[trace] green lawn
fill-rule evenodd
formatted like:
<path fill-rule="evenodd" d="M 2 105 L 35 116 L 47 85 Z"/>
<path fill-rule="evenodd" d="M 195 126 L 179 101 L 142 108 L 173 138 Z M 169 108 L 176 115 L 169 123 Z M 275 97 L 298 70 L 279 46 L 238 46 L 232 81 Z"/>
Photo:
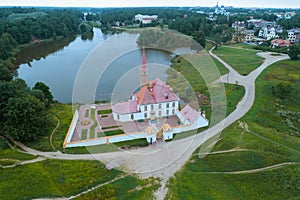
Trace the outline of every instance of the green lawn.
<path fill-rule="evenodd" d="M 151 178 L 142 180 L 137 178 L 133 176 L 127 176 L 125 177 L 107 185 L 101 187 L 93 191 L 79 197 L 78 200 L 101 199 L 113 199 L 128 200 L 128 199 L 132 200 L 137 199 L 135 200 L 146 199 L 154 199 L 153 192 L 159 188 L 159 184 L 158 183 L 155 179 Z"/>
<path fill-rule="evenodd" d="M 96 117 L 95 114 L 95 109 L 92 108 L 91 111 L 91 119 L 92 119 L 94 123 L 93 124 L 90 128 L 90 139 L 95 138 L 95 130 L 98 125 L 98 122 L 95 117 Z"/>
<path fill-rule="evenodd" d="M 90 111 L 90 109 L 87 109 L 85 112 L 85 117 L 89 117 Z"/>
<path fill-rule="evenodd" d="M 221 139 L 213 148 L 212 152 L 228 150 L 235 148 L 246 149 L 243 151 L 237 151 L 226 153 L 208 155 L 203 158 L 198 156 L 202 151 L 202 147 L 209 146 L 213 140 L 208 141 L 194 152 L 189 161 L 169 182 L 169 190 L 167 195 L 167 199 L 300 199 L 300 164 L 287 166 L 271 170 L 247 174 L 211 174 L 208 172 L 221 172 L 240 171 L 260 168 L 286 162 L 295 162 L 300 163 L 300 139 L 294 130 L 299 128 L 299 117 L 297 118 L 300 107 L 300 70 L 299 72 L 300 61 L 292 61 L 288 60 L 276 63 L 271 66 L 257 79 L 256 86 L 256 99 L 254 105 L 248 113 L 244 117 L 227 128 L 222 132 Z M 293 91 L 288 99 L 281 100 L 275 97 L 272 91 L 272 87 L 281 81 L 287 81 L 293 85 Z M 240 122 L 248 124 L 249 132 L 248 132 L 240 126 Z M 289 115 L 284 115 L 281 113 L 288 113 Z M 291 128 L 290 123 L 295 125 Z"/>
<path fill-rule="evenodd" d="M 103 153 L 110 152 L 119 151 L 118 147 L 114 144 L 101 144 L 103 145 L 99 145 L 84 147 L 78 147 L 66 148 L 64 151 L 64 153 L 71 154 L 86 154 Z"/>
<path fill-rule="evenodd" d="M 120 129 L 116 130 L 103 131 L 105 132 L 103 133 L 107 136 L 111 136 L 115 135 L 124 134 L 124 131 Z"/>
<path fill-rule="evenodd" d="M 212 57 L 212 59 L 216 65 L 217 69 L 218 68 L 220 75 L 223 75 L 228 73 L 229 71 L 221 62 L 220 64 L 220 60 L 219 62 L 216 58 Z"/>
<path fill-rule="evenodd" d="M 136 146 L 145 147 L 143 146 L 148 146 L 148 143 L 146 139 L 145 138 L 139 139 L 131 140 L 122 142 L 112 143 L 118 147 L 122 148 L 126 148 Z"/>
<path fill-rule="evenodd" d="M 249 49 L 235 48 L 233 48 L 225 46 L 220 46 L 222 47 L 217 47 L 219 48 L 213 51 L 216 55 L 217 55 L 223 60 L 233 67 L 239 74 L 243 75 L 247 75 L 252 71 L 258 67 L 263 63 L 264 59 L 256 55 L 257 51 Z"/>
<path fill-rule="evenodd" d="M 82 129 L 81 136 L 81 140 L 86 140 L 87 138 L 87 134 L 88 130 L 86 129 Z"/>
<path fill-rule="evenodd" d="M 98 115 L 107 114 L 108 114 L 112 113 L 112 109 L 107 109 L 109 110 L 99 110 L 97 111 Z"/>
<path fill-rule="evenodd" d="M 86 161 L 54 160 L 50 159 L 36 163 L 14 167 L 15 168 L 0 169 L 1 178 L 0 181 L 0 199 L 29 199 L 45 197 L 64 197 L 73 195 L 99 184 L 114 179 L 116 176 L 121 174 L 121 171 L 113 170 L 110 171 L 106 170 L 104 165 L 98 161 Z"/>
<path fill-rule="evenodd" d="M 223 84 L 225 85 L 226 93 L 226 115 L 228 115 L 235 110 L 238 103 L 243 97 L 245 92 L 245 88 L 242 86 L 230 84 Z"/>

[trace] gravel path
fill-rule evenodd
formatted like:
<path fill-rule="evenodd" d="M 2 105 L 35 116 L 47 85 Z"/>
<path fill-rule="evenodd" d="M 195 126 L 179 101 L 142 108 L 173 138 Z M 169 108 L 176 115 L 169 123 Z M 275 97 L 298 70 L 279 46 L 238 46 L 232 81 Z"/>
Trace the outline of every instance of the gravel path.
<path fill-rule="evenodd" d="M 154 194 L 157 199 L 164 199 L 167 189 L 165 185 L 170 178 L 185 164 L 196 149 L 204 142 L 220 133 L 224 129 L 247 113 L 253 104 L 255 96 L 255 80 L 262 71 L 270 65 L 278 61 L 288 59 L 288 55 L 276 56 L 271 56 L 270 53 L 258 53 L 258 55 L 265 58 L 264 63 L 247 76 L 240 76 L 233 68 L 218 57 L 210 50 L 209 54 L 219 60 L 223 65 L 229 69 L 229 74 L 221 77 L 219 81 L 235 84 L 237 83 L 245 87 L 245 94 L 241 101 L 238 104 L 236 110 L 219 123 L 196 135 L 179 140 L 165 143 L 154 144 L 148 147 L 131 150 L 98 154 L 72 155 L 59 152 L 41 152 L 27 147 L 20 143 L 16 143 L 24 150 L 34 155 L 43 156 L 49 158 L 73 160 L 99 160 L 106 164 L 115 162 L 113 160 L 122 160 L 121 167 L 122 170 L 132 173 L 136 173 L 141 177 L 148 177 L 152 176 L 161 178 L 162 187 Z"/>

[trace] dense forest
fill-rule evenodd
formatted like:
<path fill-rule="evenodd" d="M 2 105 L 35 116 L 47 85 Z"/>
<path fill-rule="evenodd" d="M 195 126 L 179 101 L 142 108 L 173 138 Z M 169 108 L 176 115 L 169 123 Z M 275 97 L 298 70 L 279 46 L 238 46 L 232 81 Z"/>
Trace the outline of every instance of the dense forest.
<path fill-rule="evenodd" d="M 86 27 L 80 26 L 83 20 L 83 16 L 82 12 L 74 10 L 64 10 L 46 9 L 46 10 L 31 8 L 0 8 L 0 128 L 0 135 L 7 134 L 20 141 L 31 141 L 36 139 L 43 135 L 48 134 L 52 126 L 52 117 L 49 113 L 49 109 L 53 101 L 53 97 L 48 86 L 41 82 L 36 83 L 33 88 L 29 88 L 25 81 L 13 76 L 15 68 L 16 58 L 16 53 L 21 45 L 27 44 L 34 45 L 47 44 L 47 40 L 51 41 L 62 38 L 67 38 L 82 31 L 81 29 Z"/>

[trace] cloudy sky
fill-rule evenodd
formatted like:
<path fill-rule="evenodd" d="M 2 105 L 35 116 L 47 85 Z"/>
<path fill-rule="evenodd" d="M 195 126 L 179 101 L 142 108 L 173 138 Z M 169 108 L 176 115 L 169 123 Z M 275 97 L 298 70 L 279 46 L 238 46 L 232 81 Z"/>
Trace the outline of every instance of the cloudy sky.
<path fill-rule="evenodd" d="M 55 6 L 78 7 L 134 7 L 157 6 L 210 6 L 208 7 L 215 6 L 218 0 L 122 0 L 124 1 L 116 0 L 0 0 L 0 6 Z M 238 7 L 257 7 L 280 8 L 300 8 L 300 0 L 239 0 L 220 0 L 219 5 L 231 6 Z"/>

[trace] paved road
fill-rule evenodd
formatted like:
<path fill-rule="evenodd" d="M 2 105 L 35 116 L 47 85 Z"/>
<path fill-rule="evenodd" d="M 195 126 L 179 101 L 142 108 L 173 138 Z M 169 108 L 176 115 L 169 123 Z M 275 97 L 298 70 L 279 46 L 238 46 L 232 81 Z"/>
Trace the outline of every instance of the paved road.
<path fill-rule="evenodd" d="M 63 154 L 60 152 L 41 152 L 21 145 L 23 149 L 32 154 L 50 158 L 63 159 L 74 159 L 93 160 L 97 159 L 105 163 L 115 163 L 115 165 L 119 165 L 121 169 L 132 173 L 137 173 L 142 177 L 146 177 L 153 176 L 162 178 L 162 186 L 155 195 L 157 199 L 163 199 L 167 191 L 165 184 L 170 177 L 186 163 L 194 151 L 203 143 L 208 139 L 220 133 L 224 129 L 247 113 L 253 104 L 255 96 L 255 81 L 259 74 L 267 67 L 275 62 L 290 58 L 286 55 L 278 56 L 271 56 L 270 53 L 258 53 L 258 55 L 266 58 L 263 64 L 247 76 L 240 76 L 233 68 L 218 57 L 210 50 L 209 54 L 219 60 L 223 65 L 229 69 L 229 74 L 221 77 L 219 81 L 226 82 L 234 84 L 237 83 L 245 87 L 245 95 L 238 104 L 236 110 L 220 122 L 207 130 L 196 135 L 179 140 L 166 143 L 159 143 L 148 147 L 127 151 L 114 152 L 98 154 L 78 155 L 73 155 Z"/>

